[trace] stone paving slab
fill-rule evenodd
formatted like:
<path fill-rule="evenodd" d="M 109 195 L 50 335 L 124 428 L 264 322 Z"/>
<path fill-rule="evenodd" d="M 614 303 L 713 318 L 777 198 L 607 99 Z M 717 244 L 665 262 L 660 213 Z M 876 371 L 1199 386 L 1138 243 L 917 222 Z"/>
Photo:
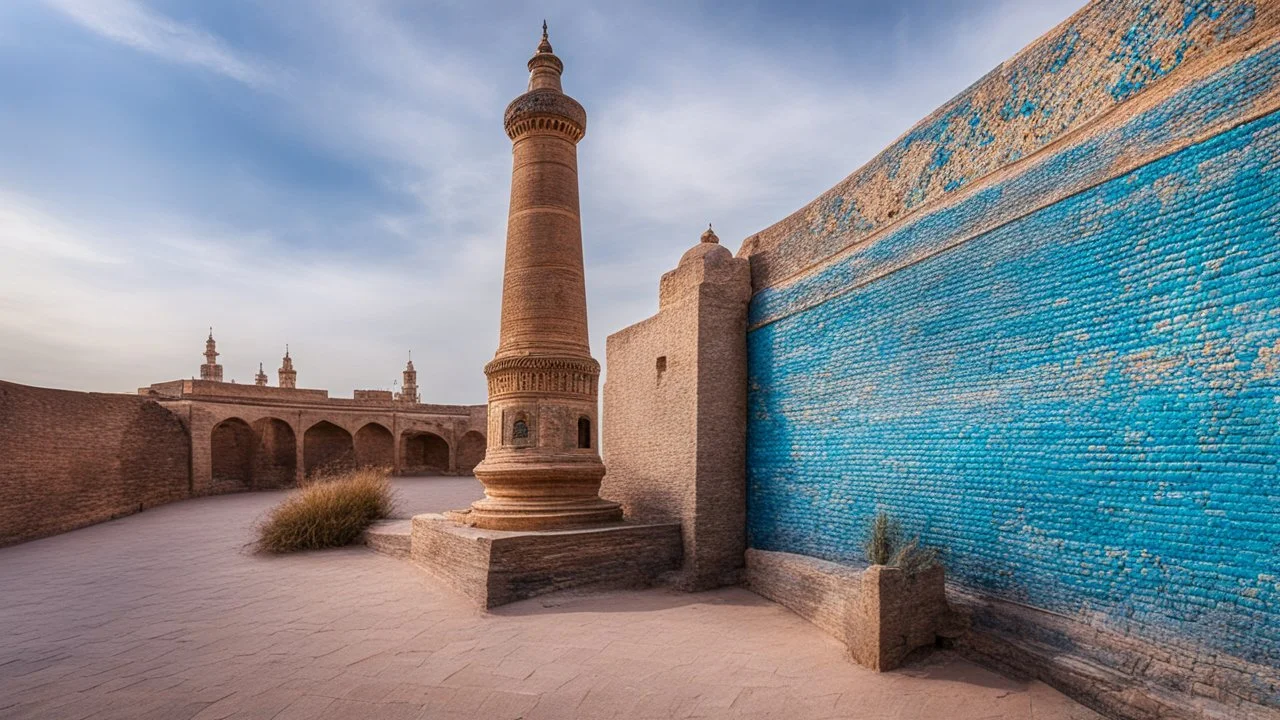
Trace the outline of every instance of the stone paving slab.
<path fill-rule="evenodd" d="M 161 718 L 165 720 L 233 718 L 524 718 L 823 718 L 997 720 L 1092 720 L 1099 717 L 1041 684 L 1013 682 L 945 652 L 893 673 L 877 674 L 847 662 L 839 643 L 785 609 L 740 588 L 691 595 L 664 590 L 540 598 L 481 614 L 408 563 L 358 547 L 277 557 L 254 555 L 249 549 L 253 522 L 284 495 L 276 492 L 202 498 L 156 508 L 133 516 L 0 551 L 0 718 Z M 470 477 L 397 480 L 414 513 L 452 509 L 479 497 L 479 486 Z"/>

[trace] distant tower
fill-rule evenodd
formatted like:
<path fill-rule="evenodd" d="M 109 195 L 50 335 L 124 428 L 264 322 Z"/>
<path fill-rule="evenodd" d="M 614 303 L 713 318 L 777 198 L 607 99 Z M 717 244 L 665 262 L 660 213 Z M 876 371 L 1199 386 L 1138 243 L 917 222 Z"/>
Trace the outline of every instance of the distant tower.
<path fill-rule="evenodd" d="M 260 386 L 267 386 L 268 382 L 268 377 L 265 373 L 261 362 L 260 361 L 259 370 L 255 376 L 255 385 Z"/>
<path fill-rule="evenodd" d="M 405 369 L 402 374 L 403 376 L 402 388 L 399 399 L 406 402 L 415 403 L 419 402 L 418 388 L 416 380 L 416 372 L 410 356 Z"/>
<path fill-rule="evenodd" d="M 289 354 L 288 346 L 286 344 L 286 352 L 283 358 L 282 366 L 278 370 L 278 385 L 282 388 L 296 388 L 296 380 L 297 374 L 293 367 L 292 359 Z"/>
<path fill-rule="evenodd" d="M 206 341 L 206 349 L 204 354 L 206 361 L 200 368 L 200 376 L 201 380 L 219 382 L 223 382 L 223 369 L 221 365 L 217 363 L 217 358 L 219 354 L 216 350 L 216 343 L 212 335 L 212 328 L 210 327 L 208 337 Z"/>
<path fill-rule="evenodd" d="M 621 506 L 598 497 L 605 470 L 596 442 L 599 363 L 590 355 L 578 187 L 577 145 L 586 131 L 586 111 L 561 89 L 562 61 L 553 53 L 544 22 L 542 38 L 527 65 L 530 74 L 527 92 L 514 99 L 505 110 L 504 126 L 513 146 L 513 165 L 504 272 L 499 345 L 493 360 L 487 364 L 489 433 L 485 458 L 473 471 L 487 493 L 460 521 L 483 528 L 507 530 L 538 530 L 587 525 L 622 520 Z"/>

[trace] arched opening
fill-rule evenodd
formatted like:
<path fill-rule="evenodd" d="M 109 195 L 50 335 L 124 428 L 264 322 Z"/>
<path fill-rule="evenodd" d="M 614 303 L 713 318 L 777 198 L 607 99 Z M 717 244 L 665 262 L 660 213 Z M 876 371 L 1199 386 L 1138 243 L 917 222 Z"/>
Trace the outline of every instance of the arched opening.
<path fill-rule="evenodd" d="M 370 466 L 391 468 L 394 464 L 394 437 L 388 429 L 377 423 L 369 423 L 359 429 L 355 435 L 354 442 L 355 462 L 357 466 Z"/>
<path fill-rule="evenodd" d="M 253 487 L 285 487 L 293 485 L 296 479 L 296 436 L 291 426 L 278 418 L 264 418 L 254 423 L 253 428 L 258 438 L 257 451 L 253 459 Z"/>
<path fill-rule="evenodd" d="M 591 421 L 585 417 L 580 417 L 578 421 L 578 449 L 589 449 L 591 446 Z"/>
<path fill-rule="evenodd" d="M 214 427 L 211 434 L 211 464 L 212 488 L 213 492 L 222 492 L 247 489 L 251 484 L 253 456 L 256 445 L 256 437 L 251 427 L 245 421 L 238 418 L 230 418 L 221 422 Z"/>
<path fill-rule="evenodd" d="M 304 468 L 307 476 L 311 476 L 319 472 L 335 472 L 350 468 L 354 462 L 354 448 L 351 433 L 327 421 L 321 421 L 309 428 L 304 435 Z"/>
<path fill-rule="evenodd" d="M 449 445 L 441 436 L 428 432 L 410 432 L 403 435 L 403 470 L 407 473 L 440 473 L 447 472 L 449 468 Z"/>
<path fill-rule="evenodd" d="M 456 461 L 456 467 L 459 472 L 471 472 L 477 464 L 481 462 L 485 456 L 486 442 L 484 435 L 476 431 L 467 431 L 458 442 Z"/>

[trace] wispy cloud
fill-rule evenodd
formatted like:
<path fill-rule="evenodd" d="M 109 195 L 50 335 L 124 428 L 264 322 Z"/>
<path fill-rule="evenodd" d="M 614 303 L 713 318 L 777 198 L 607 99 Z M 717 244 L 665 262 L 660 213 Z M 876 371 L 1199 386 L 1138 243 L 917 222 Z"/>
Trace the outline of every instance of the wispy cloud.
<path fill-rule="evenodd" d="M 483 402 L 482 366 L 495 349 L 511 154 L 499 120 L 504 103 L 521 90 L 540 15 L 519 26 L 494 20 L 525 15 L 514 5 L 281 0 L 273 3 L 165 3 L 166 14 L 139 0 L 45 0 L 57 12 L 38 25 L 49 37 L 0 45 L 0 60 L 22 60 L 39 86 L 18 113 L 0 119 L 0 247 L 13 261 L 0 265 L 0 378 L 57 386 L 119 391 L 195 371 L 206 325 L 214 324 L 229 376 L 248 381 L 260 360 L 273 367 L 284 342 L 292 344 L 302 383 L 344 393 L 355 387 L 390 386 L 411 347 L 428 398 L 446 402 Z M 1036 4 L 997 0 L 974 3 L 964 33 L 929 23 L 930 8 L 883 15 L 880 29 L 849 20 L 849 38 L 829 32 L 834 20 L 786 13 L 787 25 L 696 5 L 582 6 L 567 1 L 551 3 L 553 39 L 567 66 L 566 89 L 584 103 L 592 120 L 579 154 L 593 352 L 602 359 L 605 336 L 656 310 L 656 282 L 711 220 L 728 245 L 799 207 L 847 174 L 925 114 L 1074 9 L 1075 0 Z M 195 78 L 210 74 L 235 80 L 210 90 Z M 998 27 L 998 42 L 973 27 Z M 823 30 L 834 42 L 806 41 Z"/>
<path fill-rule="evenodd" d="M 202 67 L 255 87 L 271 86 L 279 80 L 279 74 L 262 63 L 245 58 L 212 34 L 172 20 L 153 12 L 135 0 L 48 0 L 50 5 L 89 30 L 140 51 L 152 54 L 171 61 Z"/>

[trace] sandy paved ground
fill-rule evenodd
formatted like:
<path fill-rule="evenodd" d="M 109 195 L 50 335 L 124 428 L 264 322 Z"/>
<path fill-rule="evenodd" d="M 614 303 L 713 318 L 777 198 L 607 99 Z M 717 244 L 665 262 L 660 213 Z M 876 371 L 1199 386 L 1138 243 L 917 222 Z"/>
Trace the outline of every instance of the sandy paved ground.
<path fill-rule="evenodd" d="M 879 675 L 846 662 L 838 643 L 784 609 L 736 587 L 694 596 L 662 590 L 526 601 L 483 616 L 408 564 L 359 547 L 281 557 L 256 556 L 246 550 L 252 524 L 282 493 L 254 493 L 186 501 L 48 539 L 0 550 L 0 718 L 440 718 L 654 718 L 687 717 L 1041 720 L 1097 718 L 1044 685 L 1013 682 L 945 653 L 905 670 Z M 460 507 L 480 493 L 471 478 L 400 480 L 405 513 Z"/>

